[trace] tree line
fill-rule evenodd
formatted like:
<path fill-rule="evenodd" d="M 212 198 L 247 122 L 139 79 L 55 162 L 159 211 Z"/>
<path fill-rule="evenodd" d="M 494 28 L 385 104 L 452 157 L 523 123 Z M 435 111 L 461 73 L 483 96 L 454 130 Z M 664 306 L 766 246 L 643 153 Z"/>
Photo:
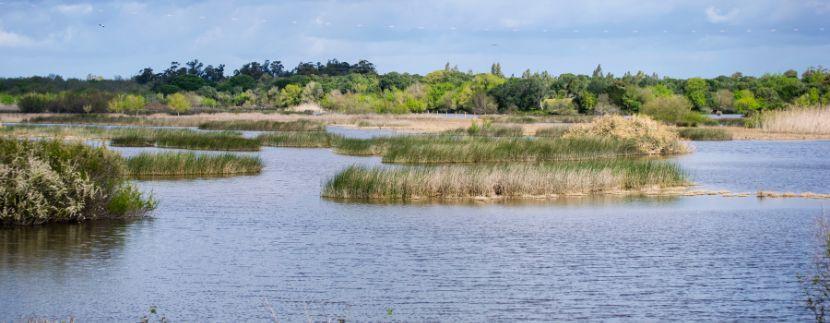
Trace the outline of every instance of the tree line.
<path fill-rule="evenodd" d="M 329 110 L 347 113 L 401 113 L 426 111 L 484 113 L 597 114 L 647 112 L 677 118 L 693 118 L 698 114 L 715 112 L 751 114 L 760 111 L 785 108 L 792 105 L 804 106 L 825 105 L 830 101 L 830 72 L 822 67 L 812 67 L 800 73 L 791 69 L 783 73 L 749 77 L 740 73 L 712 78 L 672 78 L 638 72 L 616 76 L 597 67 L 590 76 L 567 73 L 558 75 L 527 70 L 519 76 L 505 76 L 496 62 L 487 73 L 463 72 L 447 63 L 444 68 L 422 75 L 393 72 L 379 74 L 372 63 L 364 60 L 353 64 L 333 59 L 323 63 L 302 62 L 292 69 L 286 68 L 281 61 L 250 62 L 227 74 L 225 65 L 206 65 L 196 59 L 185 63 L 173 62 L 162 72 L 146 67 L 129 79 L 107 80 L 91 76 L 84 80 L 63 78 L 59 76 L 0 79 L 0 104 L 15 104 L 25 112 L 62 112 L 81 113 L 171 111 L 184 112 L 193 107 L 222 110 L 243 109 L 279 109 L 305 103 L 315 103 Z"/>

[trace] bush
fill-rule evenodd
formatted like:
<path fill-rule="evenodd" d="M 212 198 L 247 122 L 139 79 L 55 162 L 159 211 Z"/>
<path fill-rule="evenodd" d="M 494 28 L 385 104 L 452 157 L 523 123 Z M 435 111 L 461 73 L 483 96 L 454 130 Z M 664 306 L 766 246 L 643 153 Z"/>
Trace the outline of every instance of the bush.
<path fill-rule="evenodd" d="M 140 215 L 155 207 L 155 203 L 150 199 L 143 199 L 140 193 L 126 182 L 126 171 L 123 159 L 118 155 L 103 148 L 94 148 L 79 144 L 69 144 L 57 141 L 23 141 L 12 139 L 0 139 L 0 225 L 29 225 L 53 222 L 79 222 L 87 220 L 109 218 L 120 218 Z"/>
<path fill-rule="evenodd" d="M 592 123 L 573 126 L 566 132 L 563 138 L 589 137 L 595 137 L 626 141 L 630 141 L 637 146 L 640 152 L 649 155 L 663 155 L 684 153 L 688 151 L 688 147 L 681 141 L 677 134 L 668 127 L 653 120 L 646 116 L 633 116 L 629 118 L 618 116 L 606 116 L 595 119 Z"/>
<path fill-rule="evenodd" d="M 692 111 L 692 105 L 685 97 L 677 95 L 671 95 L 669 96 L 663 96 L 655 97 L 647 101 L 641 108 L 641 113 L 645 114 L 656 120 L 662 121 L 671 124 L 683 126 L 695 126 L 703 122 L 707 119 L 699 113 Z"/>
<path fill-rule="evenodd" d="M 9 94 L 4 93 L 0 93 L 0 104 L 5 105 L 12 105 L 16 102 L 15 97 Z"/>
<path fill-rule="evenodd" d="M 167 104 L 172 110 L 178 114 L 186 112 L 191 108 L 191 104 L 189 98 L 183 94 L 179 93 L 175 93 L 167 96 Z"/>
<path fill-rule="evenodd" d="M 143 96 L 126 94 L 120 94 L 115 97 L 109 101 L 108 106 L 109 111 L 119 113 L 124 113 L 137 112 L 142 109 L 146 106 L 146 101 Z"/>
<path fill-rule="evenodd" d="M 572 98 L 563 98 L 559 99 L 551 98 L 542 101 L 542 108 L 549 113 L 556 115 L 573 115 L 577 114 L 577 110 Z"/>
<path fill-rule="evenodd" d="M 33 93 L 29 93 L 22 96 L 18 101 L 18 106 L 21 112 L 28 113 L 39 113 L 46 112 L 51 102 L 54 101 L 54 96 L 46 94 Z"/>

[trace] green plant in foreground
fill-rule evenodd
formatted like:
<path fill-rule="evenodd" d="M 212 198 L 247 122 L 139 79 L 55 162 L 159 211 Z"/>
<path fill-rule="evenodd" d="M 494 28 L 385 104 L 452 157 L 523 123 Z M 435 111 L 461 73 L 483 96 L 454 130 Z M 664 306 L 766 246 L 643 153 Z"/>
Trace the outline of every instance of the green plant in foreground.
<path fill-rule="evenodd" d="M 27 225 L 54 222 L 77 222 L 95 219 L 132 217 L 141 215 L 154 208 L 156 204 L 150 199 L 144 199 L 141 194 L 127 182 L 123 159 L 118 155 L 103 148 L 94 148 L 79 144 L 64 143 L 57 141 L 31 141 L 0 138 L 0 225 Z"/>

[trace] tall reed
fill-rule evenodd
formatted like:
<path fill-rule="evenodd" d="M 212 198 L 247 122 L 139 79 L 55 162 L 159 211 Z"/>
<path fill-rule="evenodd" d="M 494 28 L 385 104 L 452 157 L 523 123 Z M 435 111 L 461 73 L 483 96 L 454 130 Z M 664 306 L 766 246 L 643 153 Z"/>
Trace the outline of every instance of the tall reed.
<path fill-rule="evenodd" d="M 250 174 L 260 173 L 263 166 L 261 159 L 257 157 L 226 154 L 215 155 L 177 152 L 168 152 L 164 153 L 144 153 L 128 158 L 126 162 L 129 174 L 136 177 L 159 176 L 219 175 Z"/>
<path fill-rule="evenodd" d="M 786 133 L 809 134 L 830 134 L 830 105 L 823 107 L 818 107 L 808 108 L 796 107 L 786 110 L 765 112 L 760 118 L 761 127 L 764 131 L 771 132 Z"/>
<path fill-rule="evenodd" d="M 678 187 L 689 185 L 685 175 L 676 164 L 661 161 L 625 161 L 572 162 L 568 163 L 473 166 L 402 167 L 391 168 L 352 166 L 341 171 L 328 181 L 323 188 L 322 196 L 333 198 L 358 199 L 395 199 L 399 200 L 433 198 L 510 197 L 547 197 L 563 195 L 605 194 L 628 193 L 648 190 Z"/>

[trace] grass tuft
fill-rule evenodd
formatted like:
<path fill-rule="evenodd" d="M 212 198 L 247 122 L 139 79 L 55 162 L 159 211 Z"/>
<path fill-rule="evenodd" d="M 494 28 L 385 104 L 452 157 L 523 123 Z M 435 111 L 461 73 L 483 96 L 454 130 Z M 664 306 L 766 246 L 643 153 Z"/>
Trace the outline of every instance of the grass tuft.
<path fill-rule="evenodd" d="M 830 134 L 830 105 L 825 107 L 803 108 L 798 107 L 780 111 L 772 111 L 763 113 L 760 117 L 760 126 L 764 131 L 782 133 L 813 134 Z"/>

